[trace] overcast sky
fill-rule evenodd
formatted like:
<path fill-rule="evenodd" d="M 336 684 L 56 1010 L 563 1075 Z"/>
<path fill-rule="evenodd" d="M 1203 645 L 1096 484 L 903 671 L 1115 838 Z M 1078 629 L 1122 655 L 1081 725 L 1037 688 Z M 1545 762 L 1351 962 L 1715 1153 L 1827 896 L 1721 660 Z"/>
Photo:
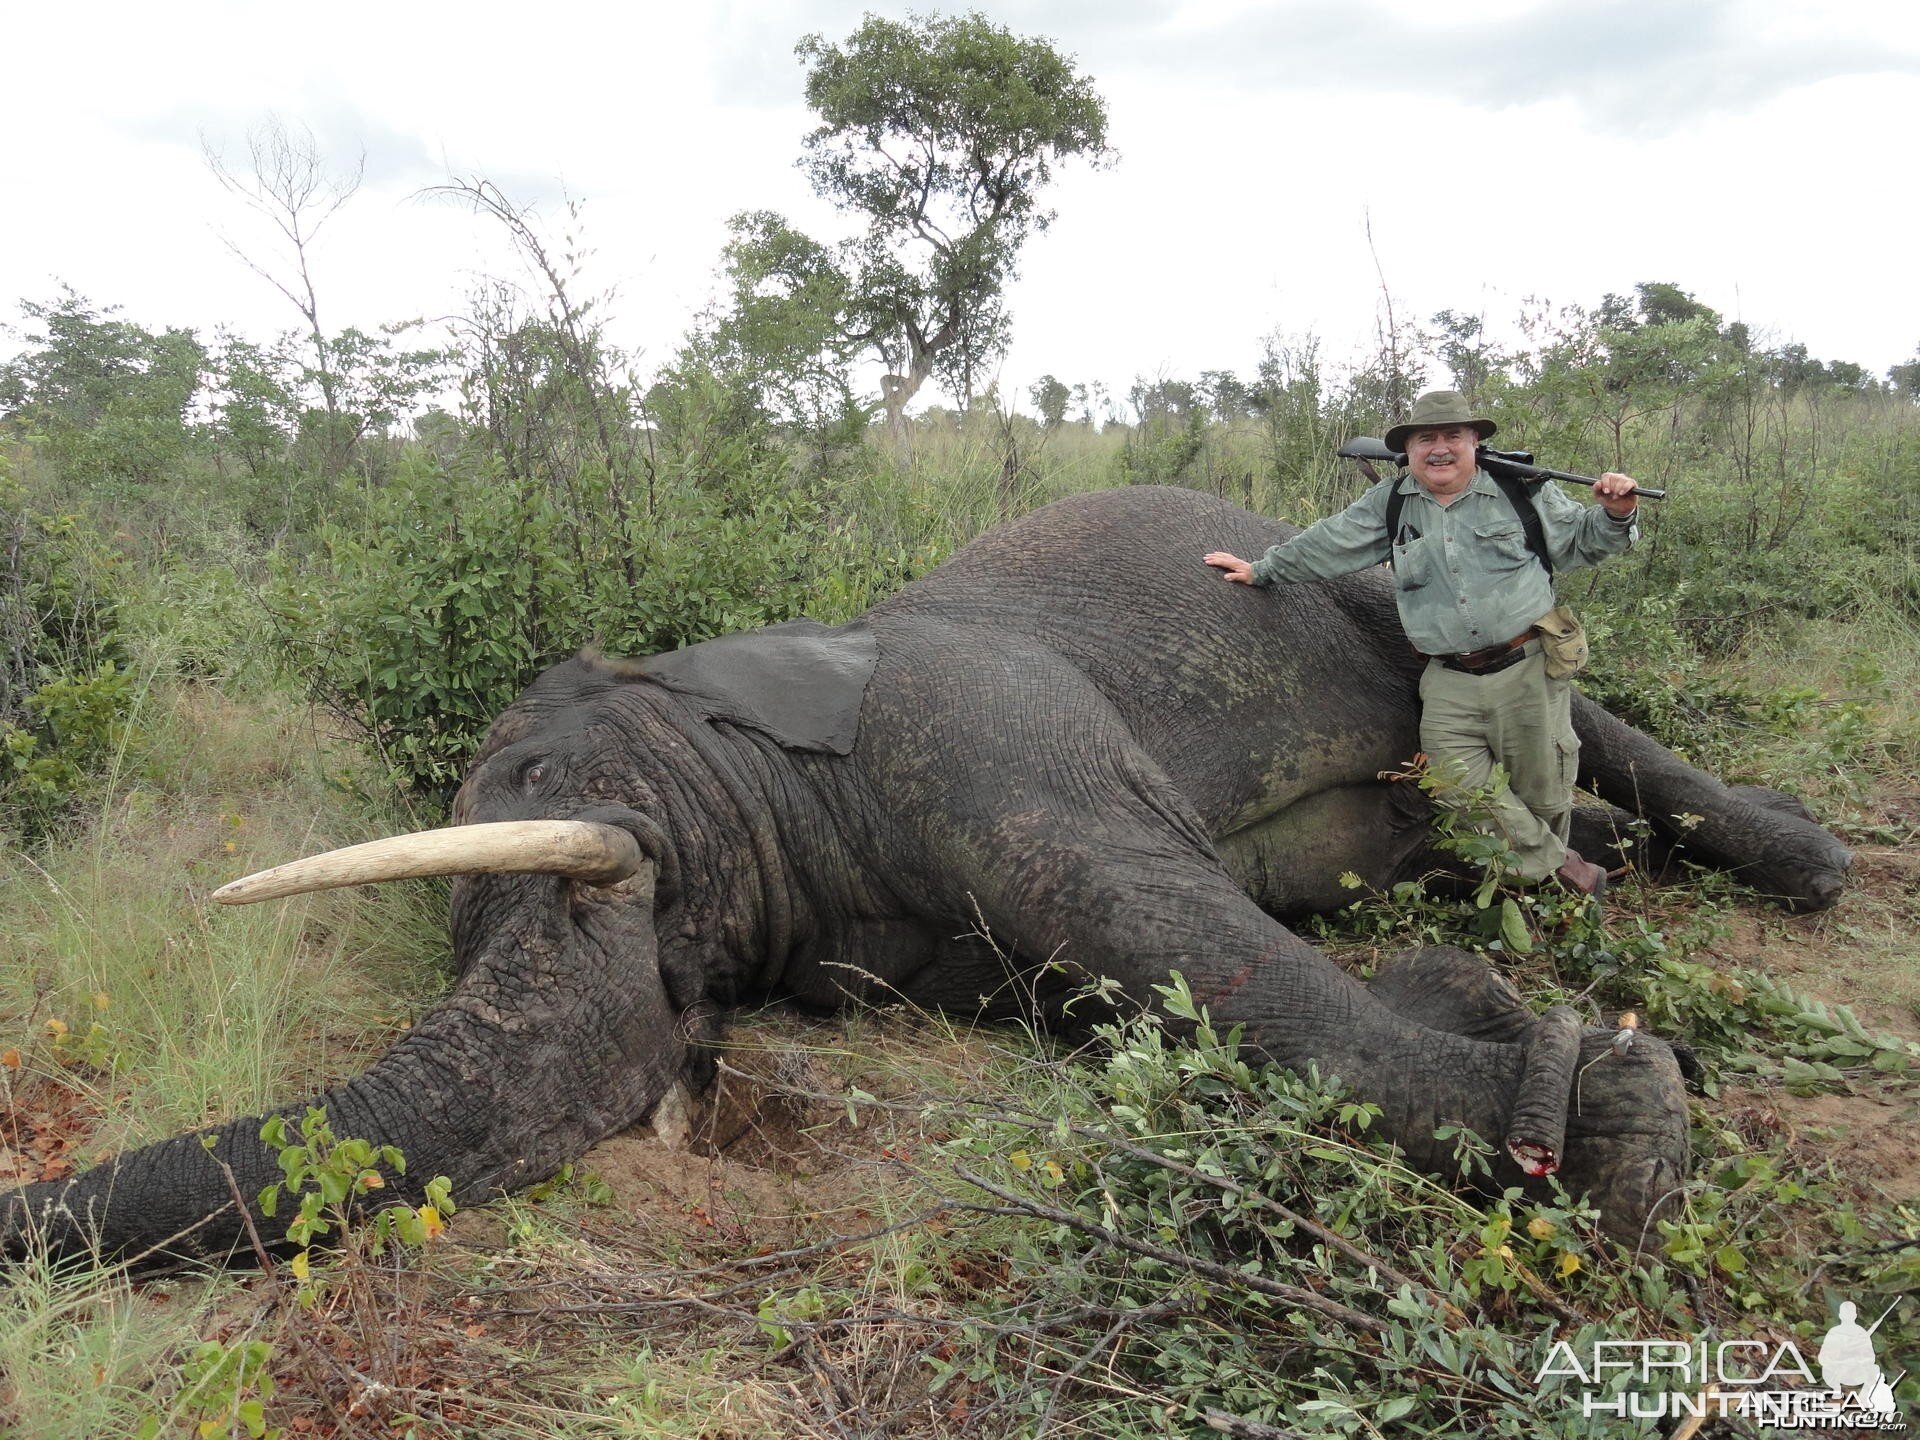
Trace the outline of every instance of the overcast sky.
<path fill-rule="evenodd" d="M 1503 328 L 1529 295 L 1587 304 L 1646 279 L 1669 281 L 1781 340 L 1882 372 L 1920 347 L 1920 198 L 1912 158 L 1920 96 L 1920 5 L 1862 0 L 1619 0 L 1615 3 L 1391 0 L 991 1 L 979 7 L 1018 33 L 1046 35 L 1093 76 L 1110 105 L 1113 167 L 1066 166 L 1052 195 L 1060 219 L 1030 245 L 1011 303 L 1016 337 L 1001 382 L 1019 391 L 1042 373 L 1125 389 L 1135 375 L 1194 378 L 1202 368 L 1253 370 L 1265 335 L 1317 333 L 1331 355 L 1353 354 L 1376 331 L 1383 276 L 1403 320 L 1453 308 Z M 0 303 L 52 297 L 58 280 L 148 326 L 229 327 L 263 338 L 294 323 L 294 312 L 223 243 L 268 257 L 270 235 L 209 174 L 201 141 L 243 163 L 247 128 L 269 114 L 308 128 L 344 166 L 364 150 L 367 179 L 313 253 L 327 327 L 458 313 L 478 274 L 510 264 L 480 219 L 417 193 L 451 175 L 486 175 L 557 224 L 565 195 L 583 200 L 589 288 L 617 288 L 615 336 L 661 364 L 711 293 L 727 216 L 747 208 L 779 210 L 826 239 L 841 233 L 793 165 L 809 123 L 793 44 L 809 31 L 844 39 L 867 9 L 902 16 L 895 3 L 416 4 L 23 6 L 10 13 L 0 115 L 10 184 L 0 239 Z"/>

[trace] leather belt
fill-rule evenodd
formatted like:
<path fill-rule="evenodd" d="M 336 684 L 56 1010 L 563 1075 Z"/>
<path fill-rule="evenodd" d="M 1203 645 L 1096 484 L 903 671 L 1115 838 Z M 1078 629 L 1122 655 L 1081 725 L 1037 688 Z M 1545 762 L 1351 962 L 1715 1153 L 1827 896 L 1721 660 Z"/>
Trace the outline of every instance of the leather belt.
<path fill-rule="evenodd" d="M 1526 631 L 1511 639 L 1476 651 L 1432 657 L 1444 667 L 1462 673 L 1477 675 L 1487 675 L 1497 673 L 1517 664 L 1524 658 L 1523 646 L 1540 633 L 1537 627 L 1529 627 Z"/>

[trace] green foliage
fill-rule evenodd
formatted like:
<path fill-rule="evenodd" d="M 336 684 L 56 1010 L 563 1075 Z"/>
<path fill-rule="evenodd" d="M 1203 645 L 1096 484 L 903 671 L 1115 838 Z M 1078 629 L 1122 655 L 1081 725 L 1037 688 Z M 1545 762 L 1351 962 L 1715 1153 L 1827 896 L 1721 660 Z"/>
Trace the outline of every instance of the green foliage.
<path fill-rule="evenodd" d="M 1032 385 L 1029 390 L 1029 396 L 1045 427 L 1050 430 L 1055 429 L 1064 423 L 1071 394 L 1069 387 L 1049 373 Z"/>
<path fill-rule="evenodd" d="M 1534 1382 L 1554 1340 L 1661 1338 L 1713 1328 L 1731 1337 L 1774 1327 L 1804 1338 L 1825 1328 L 1825 1308 L 1806 1297 L 1804 1248 L 1818 1252 L 1843 1293 L 1894 1296 L 1909 1284 L 1912 1260 L 1901 1253 L 1899 1217 L 1864 1209 L 1831 1177 L 1721 1131 L 1703 1135 L 1710 1173 L 1678 1218 L 1659 1224 L 1658 1255 L 1627 1256 L 1597 1232 L 1593 1211 L 1559 1192 L 1542 1203 L 1511 1189 L 1485 1203 L 1465 1199 L 1403 1164 L 1396 1149 L 1369 1133 L 1373 1111 L 1322 1080 L 1257 1064 L 1215 1026 L 1178 977 L 1161 992 L 1163 1009 L 1193 1026 L 1190 1038 L 1175 1042 L 1155 1014 L 1104 1031 L 1108 1059 L 1096 1069 L 1049 1066 L 1027 1105 L 998 1105 L 946 1142 L 957 1176 L 1027 1221 L 994 1236 L 989 1249 L 1012 1262 L 1011 1291 L 931 1363 L 938 1388 L 966 1386 L 1042 1427 L 1048 1418 L 1102 1434 L 1153 1435 L 1175 1427 L 1227 1429 L 1222 1416 L 1304 1435 L 1398 1434 L 1585 1437 L 1592 1423 L 1558 1386 Z M 1475 1135 L 1441 1130 L 1456 1141 L 1463 1168 L 1477 1170 L 1488 1147 Z"/>
<path fill-rule="evenodd" d="M 121 752 L 127 740 L 137 695 L 131 677 L 106 660 L 98 670 L 82 677 L 58 677 L 40 686 L 26 700 L 32 724 L 0 727 L 0 802 L 14 813 L 15 821 L 30 836 L 40 834 Z"/>
<path fill-rule="evenodd" d="M 311 1252 L 315 1242 L 338 1232 L 343 1241 L 351 1231 L 364 1251 L 379 1256 L 394 1240 L 417 1247 L 438 1236 L 455 1208 L 449 1179 L 439 1175 L 422 1186 L 424 1203 L 418 1207 L 399 1203 L 377 1208 L 365 1198 L 387 1186 L 387 1174 L 405 1175 L 406 1159 L 398 1148 L 335 1135 L 323 1107 L 308 1107 L 296 1135 L 289 1132 L 286 1115 L 274 1114 L 262 1126 L 259 1138 L 276 1152 L 283 1178 L 263 1188 L 257 1199 L 261 1214 L 273 1219 L 284 1196 L 297 1206 L 285 1229 L 286 1240 L 299 1247 L 288 1268 L 301 1284 L 301 1301 L 310 1305 L 317 1297 L 317 1286 L 312 1283 Z M 371 1209 L 371 1220 L 355 1226 L 356 1218 Z M 213 1136 L 202 1141 L 212 1151 Z"/>
<path fill-rule="evenodd" d="M 1196 411 L 1182 420 L 1159 418 L 1148 420 L 1128 436 L 1117 459 L 1117 476 L 1124 484 L 1178 484 L 1187 482 L 1189 470 L 1202 454 L 1205 442 L 1204 418 Z"/>
<path fill-rule="evenodd" d="M 853 392 L 848 368 L 860 342 L 851 338 L 851 283 L 830 250 L 792 228 L 776 213 L 762 211 L 738 214 L 729 221 L 730 238 L 722 257 L 728 302 L 689 343 L 667 380 L 671 383 L 689 371 L 711 371 L 750 394 L 768 417 L 805 433 L 822 434 L 853 423 L 864 427 L 866 413 Z"/>
<path fill-rule="evenodd" d="M 650 653 L 800 615 L 820 525 L 817 506 L 805 491 L 786 484 L 785 459 L 751 437 L 707 427 L 685 413 L 676 418 L 677 449 L 656 466 L 653 514 L 631 513 L 622 526 L 603 472 L 583 469 L 571 494 L 505 479 L 489 461 L 408 453 L 390 484 L 366 497 L 365 509 L 322 530 L 322 563 L 288 562 L 278 574 L 272 601 L 316 696 L 367 732 L 398 777 L 423 792 L 449 794 L 489 724 L 543 667 L 592 642 L 620 655 Z"/>
<path fill-rule="evenodd" d="M 581 557 L 567 542 L 560 511 L 542 491 L 490 481 L 423 456 L 408 456 L 390 485 L 371 495 L 357 525 L 337 522 L 321 531 L 321 564 L 288 561 L 277 574 L 271 602 L 317 697 L 366 730 L 393 771 L 425 790 L 450 788 L 494 715 L 534 674 L 543 658 L 565 652 L 569 605 L 577 603 Z"/>
<path fill-rule="evenodd" d="M 115 316 L 115 307 L 102 310 L 67 287 L 58 300 L 48 304 L 21 302 L 22 314 L 41 331 L 27 335 L 28 352 L 0 369 L 0 411 L 38 432 L 53 463 L 66 480 L 105 487 L 135 499 L 185 458 L 193 442 L 185 416 L 200 386 L 207 355 L 192 332 L 172 329 L 156 334 Z"/>
<path fill-rule="evenodd" d="M 870 14 L 843 45 L 812 34 L 796 48 L 808 71 L 805 96 L 821 122 L 807 138 L 801 164 L 817 193 L 864 224 L 864 232 L 835 247 L 813 241 L 769 211 L 736 216 L 726 261 L 732 309 L 714 323 L 714 347 L 736 369 L 755 378 L 790 416 L 839 414 L 849 407 L 844 365 L 855 352 L 871 351 L 892 374 L 882 397 L 896 426 L 906 403 L 936 371 L 952 394 L 971 397 L 987 363 L 1004 351 L 1011 331 L 1002 300 L 1026 239 L 1053 218 L 1040 202 L 1057 164 L 1073 156 L 1105 158 L 1106 108 L 1091 83 L 1045 40 L 1021 38 L 977 13 L 892 20 Z"/>
<path fill-rule="evenodd" d="M 124 753 L 140 691 L 128 670 L 119 626 L 124 584 L 120 556 L 89 532 L 77 514 L 39 514 L 29 506 L 24 489 L 0 463 L 0 531 L 9 561 L 7 583 L 0 591 L 0 824 L 36 840 Z"/>
<path fill-rule="evenodd" d="M 266 1423 L 264 1406 L 274 1396 L 275 1384 L 272 1373 L 273 1346 L 265 1340 L 238 1340 L 226 1343 L 211 1340 L 201 1343 L 181 1368 L 181 1388 L 173 1407 L 174 1414 L 191 1422 L 200 1440 L 245 1434 L 251 1440 L 275 1440 L 285 1432 Z M 152 1440 L 164 1433 L 160 1416 L 148 1415 L 135 1433 L 142 1440 Z"/>
<path fill-rule="evenodd" d="M 1266 480 L 1253 497 L 1255 508 L 1304 526 L 1320 516 L 1336 512 L 1360 494 L 1366 483 L 1351 462 L 1339 460 L 1334 452 L 1354 433 L 1380 433 L 1385 418 L 1367 401 L 1357 377 L 1342 378 L 1329 372 L 1314 336 L 1292 341 L 1277 334 L 1267 337 L 1250 403 L 1259 420 L 1260 462 Z"/>

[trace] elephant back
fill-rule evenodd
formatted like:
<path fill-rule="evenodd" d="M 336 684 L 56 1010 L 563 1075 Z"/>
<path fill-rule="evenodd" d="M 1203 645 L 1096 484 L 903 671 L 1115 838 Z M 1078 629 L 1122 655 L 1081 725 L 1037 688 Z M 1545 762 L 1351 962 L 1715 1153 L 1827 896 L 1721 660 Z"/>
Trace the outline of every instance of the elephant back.
<path fill-rule="evenodd" d="M 1201 557 L 1222 548 L 1252 559 L 1298 532 L 1296 526 L 1252 514 L 1213 495 L 1169 487 L 1132 487 L 1069 497 L 989 531 L 931 574 L 874 608 L 876 622 L 903 621 L 917 615 L 983 628 L 983 645 L 1019 635 L 1087 674 L 1125 716 L 1134 734 L 1206 812 L 1231 814 L 1258 792 L 1310 787 L 1334 776 L 1370 777 L 1412 731 L 1415 660 L 1404 638 L 1383 571 L 1322 584 L 1257 589 L 1227 583 Z M 1222 757 L 1221 740 L 1229 735 L 1247 743 L 1245 757 Z"/>

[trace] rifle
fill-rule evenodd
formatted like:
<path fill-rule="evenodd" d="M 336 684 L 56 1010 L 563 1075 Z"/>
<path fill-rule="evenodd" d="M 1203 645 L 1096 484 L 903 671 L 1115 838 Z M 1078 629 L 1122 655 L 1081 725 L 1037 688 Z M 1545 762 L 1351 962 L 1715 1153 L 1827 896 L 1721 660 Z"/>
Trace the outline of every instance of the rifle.
<path fill-rule="evenodd" d="M 1531 484 L 1552 480 L 1592 487 L 1596 482 L 1595 478 L 1535 464 L 1532 452 L 1495 450 L 1483 444 L 1476 447 L 1477 464 L 1491 473 L 1504 473 Z M 1340 457 L 1356 459 L 1370 482 L 1378 483 L 1380 477 L 1370 462 L 1385 461 L 1403 469 L 1407 463 L 1404 452 L 1392 451 L 1377 437 L 1354 437 L 1336 451 Z M 1667 498 L 1666 490 L 1635 486 L 1634 494 L 1653 500 Z"/>

